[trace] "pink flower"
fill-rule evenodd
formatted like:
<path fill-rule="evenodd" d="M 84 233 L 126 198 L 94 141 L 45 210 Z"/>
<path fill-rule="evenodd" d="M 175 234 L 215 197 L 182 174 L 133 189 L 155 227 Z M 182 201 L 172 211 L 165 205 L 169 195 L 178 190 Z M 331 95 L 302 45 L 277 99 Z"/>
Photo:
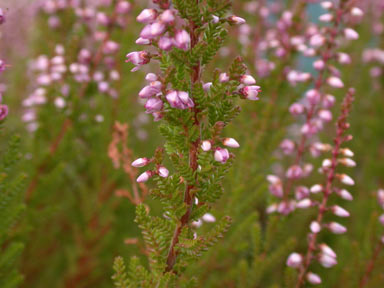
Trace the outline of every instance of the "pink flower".
<path fill-rule="evenodd" d="M 166 98 L 168 102 L 173 108 L 182 109 L 193 108 L 194 106 L 193 100 L 190 98 L 188 93 L 183 91 L 170 91 L 166 96 Z"/>
<path fill-rule="evenodd" d="M 137 179 L 136 181 L 139 183 L 148 181 L 153 175 L 153 172 L 149 171 L 146 171 L 140 175 Z"/>
<path fill-rule="evenodd" d="M 245 19 L 241 18 L 242 17 L 234 16 L 234 15 L 227 18 L 227 19 L 230 24 L 235 25 L 240 25 L 246 23 Z"/>
<path fill-rule="evenodd" d="M 261 93 L 260 86 L 248 86 L 243 88 L 240 91 L 241 94 L 245 96 L 246 99 L 254 101 L 259 100 L 258 95 L 260 91 Z"/>
<path fill-rule="evenodd" d="M 146 113 L 152 113 L 160 111 L 163 107 L 163 103 L 160 99 L 156 98 L 152 98 L 148 99 L 145 105 Z"/>
<path fill-rule="evenodd" d="M 306 276 L 307 279 L 309 283 L 310 283 L 314 285 L 321 284 L 322 282 L 321 278 L 317 274 L 310 272 L 308 272 Z"/>
<path fill-rule="evenodd" d="M 3 104 L 0 104 L 0 121 L 4 120 L 7 116 L 9 111 L 8 106 Z"/>
<path fill-rule="evenodd" d="M 145 9 L 137 16 L 136 20 L 141 23 L 150 23 L 154 21 L 156 19 L 157 15 L 157 11 L 153 9 Z"/>
<path fill-rule="evenodd" d="M 303 105 L 299 103 L 294 103 L 290 106 L 289 111 L 292 115 L 299 115 L 303 113 L 305 109 Z"/>
<path fill-rule="evenodd" d="M 291 253 L 287 259 L 286 264 L 289 267 L 295 268 L 299 268 L 301 266 L 303 259 L 302 255 L 299 254 L 294 252 L 295 253 Z"/>
<path fill-rule="evenodd" d="M 190 36 L 188 32 L 184 30 L 179 30 L 181 31 L 176 32 L 175 36 L 174 43 L 176 47 L 185 51 L 187 51 L 189 48 L 191 40 Z"/>
<path fill-rule="evenodd" d="M 133 161 L 131 165 L 134 167 L 143 167 L 150 163 L 150 159 L 146 158 L 139 158 L 134 161 Z"/>
<path fill-rule="evenodd" d="M 252 85 L 256 83 L 256 80 L 250 75 L 242 75 L 240 79 L 240 82 L 246 85 Z"/>
<path fill-rule="evenodd" d="M 240 145 L 235 139 L 231 138 L 225 138 L 223 142 L 224 145 L 228 147 L 235 148 L 239 148 L 240 146 Z"/>
<path fill-rule="evenodd" d="M 150 60 L 150 55 L 148 52 L 144 51 L 135 51 L 137 52 L 132 52 L 127 54 L 126 56 L 127 58 L 126 62 L 130 62 L 136 66 L 136 67 L 131 70 L 132 72 L 137 71 L 140 67 L 141 66 L 148 63 Z"/>
<path fill-rule="evenodd" d="M 158 174 L 160 177 L 167 178 L 169 174 L 169 170 L 165 167 L 164 166 L 160 166 L 158 169 Z"/>
<path fill-rule="evenodd" d="M 212 146 L 211 142 L 207 140 L 206 140 L 202 142 L 201 147 L 203 151 L 210 151 Z"/>
<path fill-rule="evenodd" d="M 347 228 L 340 224 L 336 222 L 332 222 L 327 225 L 327 226 L 330 231 L 335 234 L 342 234 L 346 232 L 347 230 Z"/>
<path fill-rule="evenodd" d="M 219 148 L 216 148 L 214 155 L 214 157 L 217 162 L 224 163 L 229 159 L 229 153 L 227 149 L 218 147 Z"/>
<path fill-rule="evenodd" d="M 158 44 L 159 48 L 165 51 L 168 51 L 172 49 L 174 42 L 173 44 L 173 39 L 170 38 L 166 36 L 161 36 L 158 42 Z"/>

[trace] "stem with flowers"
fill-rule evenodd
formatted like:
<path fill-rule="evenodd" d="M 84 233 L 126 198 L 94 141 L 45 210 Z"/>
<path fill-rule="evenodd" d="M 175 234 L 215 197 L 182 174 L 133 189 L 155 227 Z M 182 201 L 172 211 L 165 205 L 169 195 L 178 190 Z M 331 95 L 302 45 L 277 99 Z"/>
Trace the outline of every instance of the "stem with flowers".
<path fill-rule="evenodd" d="M 224 217 L 206 234 L 199 233 L 198 229 L 203 222 L 212 223 L 217 219 L 208 211 L 223 193 L 222 181 L 235 156 L 224 147 L 235 148 L 241 147 L 235 139 L 222 136 L 223 130 L 241 110 L 236 103 L 238 98 L 253 100 L 258 100 L 259 87 L 253 77 L 245 74 L 246 68 L 240 57 L 236 58 L 228 73 L 216 70 L 210 82 L 203 83 L 205 66 L 211 61 L 221 47 L 227 34 L 226 25 L 244 24 L 244 19 L 234 16 L 225 16 L 230 6 L 230 1 L 213 1 L 183 0 L 173 1 L 172 5 L 168 0 L 154 1 L 158 8 L 144 9 L 137 17 L 137 21 L 146 24 L 140 34 L 137 44 L 151 46 L 155 52 L 143 51 L 132 52 L 127 55 L 127 61 L 136 65 L 131 71 L 136 71 L 152 60 L 160 61 L 160 72 L 147 74 L 146 79 L 149 83 L 139 93 L 139 97 L 146 100 L 145 107 L 147 113 L 153 115 L 155 121 L 160 121 L 160 131 L 166 140 L 164 147 L 157 149 L 154 156 L 150 158 L 140 158 L 131 163 L 135 167 L 142 167 L 152 164 L 153 168 L 146 170 L 137 178 L 137 182 L 145 182 L 152 178 L 157 184 L 151 192 L 152 196 L 163 203 L 163 217 L 150 216 L 147 206 L 138 205 L 136 219 L 143 234 L 151 271 L 146 271 L 136 258 L 132 259 L 130 267 L 132 273 L 129 279 L 121 279 L 124 269 L 122 259 L 117 257 L 115 264 L 116 273 L 114 277 L 117 286 L 126 280 L 141 287 L 161 287 L 178 282 L 183 287 L 188 284 L 180 276 L 184 268 L 193 260 L 197 260 L 202 252 L 217 242 L 228 228 L 231 221 L 230 217 Z M 164 163 L 166 158 L 170 159 L 174 169 L 171 173 Z M 141 276 L 132 276 L 142 270 Z"/>
<path fill-rule="evenodd" d="M 336 170 L 340 164 L 346 166 L 355 166 L 349 164 L 354 162 L 349 158 L 340 158 L 345 156 L 345 149 L 341 146 L 352 139 L 352 135 L 344 135 L 350 126 L 347 120 L 350 111 L 354 93 L 354 89 L 350 88 L 342 104 L 341 113 L 337 122 L 336 136 L 334 140 L 334 144 L 331 150 L 332 158 L 324 160 L 320 171 L 324 174 L 325 182 L 323 185 L 317 184 L 323 198 L 319 201 L 307 198 L 300 201 L 298 205 L 302 208 L 306 208 L 314 206 L 318 208 L 318 213 L 315 221 L 311 221 L 310 228 L 311 232 L 308 236 L 308 245 L 307 250 L 304 256 L 297 253 L 292 253 L 287 260 L 287 265 L 294 268 L 298 269 L 299 273 L 296 287 L 298 288 L 303 286 L 306 280 L 312 284 L 321 284 L 321 277 L 312 272 L 308 271 L 311 264 L 315 258 L 324 267 L 328 268 L 337 264 L 336 253 L 330 247 L 325 244 L 318 244 L 318 233 L 324 228 L 329 229 L 332 233 L 339 234 L 345 233 L 347 229 L 337 222 L 324 223 L 324 219 L 325 213 L 329 211 L 340 217 L 349 217 L 349 212 L 337 205 L 329 206 L 329 198 L 332 193 L 337 193 L 341 190 L 333 185 L 336 179 L 347 185 L 354 185 L 353 180 L 345 174 L 336 173 Z M 314 255 L 317 250 L 319 255 Z"/>

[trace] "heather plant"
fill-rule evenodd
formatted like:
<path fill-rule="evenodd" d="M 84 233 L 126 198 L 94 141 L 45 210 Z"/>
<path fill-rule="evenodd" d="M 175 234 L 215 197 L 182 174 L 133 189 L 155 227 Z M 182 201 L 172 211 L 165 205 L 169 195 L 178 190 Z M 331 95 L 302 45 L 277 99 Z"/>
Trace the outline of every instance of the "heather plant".
<path fill-rule="evenodd" d="M 0 279 L 1 287 L 236 287 L 383 287 L 384 275 L 381 268 L 384 263 L 382 213 L 383 161 L 383 57 L 384 7 L 381 0 L 303 0 L 269 1 L 115 0 L 15 0 L 0 2 L 0 42 L 0 71 L 0 93 L 5 96 L 1 101 L 0 222 L 7 222 L 0 230 Z"/>
<path fill-rule="evenodd" d="M 147 74 L 146 79 L 150 83 L 139 92 L 139 97 L 146 100 L 145 106 L 146 112 L 153 115 L 155 121 L 161 121 L 159 128 L 166 141 L 163 148 L 158 148 L 153 157 L 143 157 L 132 162 L 132 166 L 137 167 L 153 166 L 138 177 L 136 181 L 140 183 L 145 182 L 152 178 L 157 184 L 150 194 L 162 202 L 164 211 L 162 217 L 149 215 L 148 207 L 139 204 L 136 211 L 136 221 L 142 230 L 148 255 L 149 271 L 141 265 L 137 258 L 131 259 L 128 276 L 124 273 L 124 265 L 121 258 L 117 258 L 115 264 L 115 282 L 117 287 L 168 287 L 173 286 L 191 287 L 195 280 L 182 277 L 182 272 L 190 262 L 199 258 L 200 254 L 218 241 L 229 227 L 231 220 L 229 216 L 223 217 L 208 233 L 200 234 L 198 228 L 205 222 L 216 222 L 215 217 L 209 213 L 210 208 L 220 197 L 223 192 L 222 181 L 235 156 L 225 147 L 236 148 L 241 146 L 235 139 L 222 136 L 222 131 L 239 112 L 236 99 L 258 100 L 259 87 L 253 77 L 246 74 L 246 68 L 240 57 L 236 58 L 228 73 L 217 69 L 207 83 L 203 82 L 205 66 L 209 63 L 223 44 L 227 32 L 225 25 L 236 25 L 244 23 L 244 19 L 236 16 L 227 16 L 227 10 L 231 7 L 229 2 L 209 1 L 205 3 L 198 1 L 175 1 L 172 6 L 169 1 L 156 1 L 158 9 L 144 9 L 137 17 L 137 21 L 145 24 L 136 43 L 154 46 L 154 51 L 138 51 L 127 54 L 127 61 L 135 65 L 133 72 L 152 61 L 160 61 L 160 72 Z M 164 163 L 167 155 L 174 169 L 170 172 Z"/>

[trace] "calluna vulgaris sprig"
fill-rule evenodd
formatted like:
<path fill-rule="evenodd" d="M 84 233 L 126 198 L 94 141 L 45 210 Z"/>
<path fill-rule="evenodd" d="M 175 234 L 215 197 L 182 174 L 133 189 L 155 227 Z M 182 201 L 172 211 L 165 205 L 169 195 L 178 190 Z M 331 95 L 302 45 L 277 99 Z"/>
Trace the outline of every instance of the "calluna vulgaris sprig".
<path fill-rule="evenodd" d="M 304 116 L 304 122 L 300 130 L 300 138 L 296 141 L 289 139 L 284 139 L 280 146 L 284 154 L 293 156 L 293 163 L 286 171 L 284 176 L 269 175 L 267 179 L 270 183 L 269 189 L 271 194 L 279 199 L 280 203 L 274 203 L 268 208 L 268 212 L 277 212 L 283 214 L 289 214 L 296 208 L 300 208 L 301 203 L 297 203 L 309 196 L 310 192 L 316 193 L 316 186 L 309 188 L 300 184 L 300 180 L 307 178 L 313 172 L 313 165 L 306 162 L 306 155 L 309 154 L 317 158 L 321 152 L 328 151 L 331 147 L 318 142 L 317 135 L 333 117 L 331 110 L 335 102 L 335 97 L 327 93 L 329 88 L 338 89 L 344 88 L 344 84 L 340 77 L 340 71 L 334 66 L 333 61 L 342 65 L 347 65 L 351 63 L 351 58 L 347 53 L 337 52 L 341 43 L 359 38 L 357 32 L 346 25 L 358 18 L 359 20 L 363 13 L 360 9 L 351 5 L 352 1 L 341 1 L 339 5 L 329 1 L 323 1 L 322 6 L 330 12 L 320 16 L 320 21 L 330 24 L 322 27 L 313 26 L 305 32 L 305 37 L 296 37 L 295 43 L 299 41 L 303 56 L 319 56 L 313 63 L 313 68 L 317 71 L 317 75 L 312 77 L 309 73 L 300 73 L 295 71 L 294 76 L 291 72 L 287 74 L 287 80 L 293 84 L 302 81 L 299 79 L 311 80 L 312 88 L 307 91 L 303 100 L 292 104 L 289 108 L 289 112 L 295 117 Z M 295 200 L 291 199 L 292 189 L 295 195 Z M 308 43 L 302 42 L 307 39 Z"/>
<path fill-rule="evenodd" d="M 137 21 L 145 24 L 136 43 L 147 46 L 151 50 L 131 52 L 127 56 L 127 60 L 136 66 L 131 71 L 135 71 L 152 60 L 160 63 L 160 72 L 147 74 L 146 79 L 148 83 L 139 93 L 139 97 L 146 100 L 145 106 L 146 112 L 153 115 L 155 121 L 161 121 L 160 131 L 166 140 L 164 147 L 157 149 L 154 157 L 139 158 L 131 164 L 135 167 L 153 166 L 136 178 L 139 183 L 153 178 L 157 185 L 151 192 L 152 196 L 160 200 L 164 205 L 163 217 L 150 216 L 144 205 L 138 205 L 136 220 L 142 230 L 148 253 L 150 273 L 135 258 L 131 260 L 128 287 L 174 287 L 179 275 L 192 260 L 196 260 L 200 254 L 217 241 L 228 228 L 231 221 L 230 217 L 224 217 L 206 234 L 201 234 L 196 230 L 203 222 L 215 222 L 215 217 L 208 213 L 212 204 L 218 200 L 223 192 L 222 179 L 230 167 L 234 157 L 227 148 L 239 148 L 239 144 L 235 139 L 222 137 L 222 131 L 241 110 L 236 104 L 238 98 L 253 100 L 258 100 L 259 87 L 253 77 L 246 74 L 246 68 L 240 57 L 235 60 L 228 72 L 214 71 L 211 82 L 203 83 L 203 73 L 207 64 L 211 61 L 221 47 L 227 34 L 225 26 L 243 24 L 245 19 L 235 16 L 225 16 L 230 6 L 230 1 L 216 1 L 180 0 L 174 1 L 156 0 L 157 8 L 145 9 L 138 15 Z M 115 278 L 117 287 L 125 281 L 121 278 L 123 266 L 119 257 L 115 266 L 117 272 Z M 171 174 L 163 161 L 166 155 L 170 158 L 175 170 Z M 190 287 L 191 283 L 188 279 L 177 287 Z"/>
<path fill-rule="evenodd" d="M 323 161 L 322 166 L 318 171 L 324 175 L 324 183 L 312 186 L 317 188 L 313 193 L 321 195 L 320 199 L 314 199 L 306 198 L 300 201 L 297 205 L 301 208 L 317 207 L 318 210 L 316 219 L 310 223 L 310 232 L 308 235 L 308 244 L 306 253 L 303 255 L 295 252 L 290 255 L 287 260 L 287 265 L 294 268 L 298 269 L 299 274 L 296 287 L 302 287 L 306 280 L 312 284 L 319 284 L 322 282 L 320 276 L 308 270 L 315 259 L 325 268 L 329 268 L 337 264 L 337 256 L 333 249 L 324 243 L 318 243 L 319 234 L 324 228 L 335 234 L 342 234 L 346 232 L 347 228 L 337 222 L 333 222 L 325 223 L 325 214 L 329 212 L 339 217 L 349 217 L 349 212 L 343 208 L 337 205 L 329 205 L 330 196 L 335 194 L 342 197 L 344 189 L 337 187 L 335 182 L 338 181 L 345 185 L 353 185 L 354 181 L 348 175 L 335 171 L 340 166 L 344 166 L 351 167 L 350 163 L 355 163 L 349 158 L 352 154 L 349 149 L 342 146 L 353 138 L 351 135 L 347 135 L 346 132 L 350 126 L 347 120 L 351 107 L 353 101 L 354 89 L 351 88 L 344 99 L 341 110 L 341 114 L 337 120 L 336 131 L 336 136 L 332 147 L 329 143 L 330 148 L 331 158 Z"/>

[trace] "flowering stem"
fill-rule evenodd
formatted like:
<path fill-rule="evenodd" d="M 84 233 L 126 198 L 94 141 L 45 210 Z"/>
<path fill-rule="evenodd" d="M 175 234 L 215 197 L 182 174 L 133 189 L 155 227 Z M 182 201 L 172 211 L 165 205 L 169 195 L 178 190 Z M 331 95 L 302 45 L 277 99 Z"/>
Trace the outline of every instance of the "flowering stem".
<path fill-rule="evenodd" d="M 321 227 L 322 225 L 324 215 L 327 210 L 327 205 L 329 197 L 332 192 L 332 186 L 335 178 L 338 158 L 340 154 L 340 149 L 342 144 L 346 141 L 344 135 L 349 126 L 346 120 L 350 110 L 350 106 L 353 100 L 354 89 L 349 89 L 343 103 L 342 108 L 342 112 L 337 122 L 337 132 L 336 136 L 334 140 L 334 146 L 332 152 L 331 166 L 325 171 L 326 175 L 326 183 L 324 187 L 323 194 L 323 198 L 321 203 L 319 207 L 318 214 L 316 221 Z M 309 242 L 307 252 L 305 256 L 303 265 L 300 268 L 296 288 L 300 288 L 304 283 L 305 276 L 313 258 L 314 251 L 317 249 L 317 237 L 318 233 L 309 233 Z"/>
<path fill-rule="evenodd" d="M 331 60 L 332 51 L 336 46 L 336 37 L 338 33 L 340 26 L 342 14 L 342 6 L 336 12 L 335 20 L 331 29 L 330 27 L 330 37 L 327 43 L 326 49 L 322 55 L 322 59 L 325 65 Z M 299 146 L 298 146 L 295 160 L 293 165 L 299 165 L 305 153 L 308 137 L 309 136 L 303 133 L 299 142 Z M 324 74 L 327 69 L 324 69 L 318 73 L 317 77 L 314 81 L 314 89 L 320 92 L 324 83 Z M 306 114 L 306 124 L 309 125 L 312 119 L 315 114 L 317 108 L 317 104 L 311 104 L 309 110 Z M 285 189 L 283 189 L 284 196 L 283 197 L 286 202 L 290 199 L 288 199 L 294 180 L 293 178 L 289 178 Z"/>
<path fill-rule="evenodd" d="M 195 185 L 188 183 L 185 191 L 184 198 L 184 203 L 186 204 L 187 210 L 183 216 L 181 217 L 180 222 L 176 227 L 172 238 L 166 262 L 167 264 L 165 271 L 166 272 L 172 271 L 174 266 L 176 262 L 177 254 L 175 250 L 175 247 L 179 241 L 179 237 L 183 227 L 187 226 L 189 222 L 190 216 L 192 211 L 192 207 L 194 198 L 192 194 L 192 191 Z M 199 143 L 200 143 L 200 137 L 197 140 L 193 142 L 189 150 L 189 165 L 193 172 L 197 171 L 198 166 L 197 159 Z M 190 19 L 190 26 L 191 50 L 196 45 L 198 41 L 198 37 L 196 34 L 196 28 L 195 24 Z M 200 81 L 200 61 L 195 67 L 192 67 L 191 80 L 191 87 L 196 82 Z M 194 126 L 200 127 L 200 124 L 197 115 L 199 110 L 195 107 L 191 108 L 194 115 Z M 196 0 L 196 4 L 197 6 L 200 0 Z"/>

